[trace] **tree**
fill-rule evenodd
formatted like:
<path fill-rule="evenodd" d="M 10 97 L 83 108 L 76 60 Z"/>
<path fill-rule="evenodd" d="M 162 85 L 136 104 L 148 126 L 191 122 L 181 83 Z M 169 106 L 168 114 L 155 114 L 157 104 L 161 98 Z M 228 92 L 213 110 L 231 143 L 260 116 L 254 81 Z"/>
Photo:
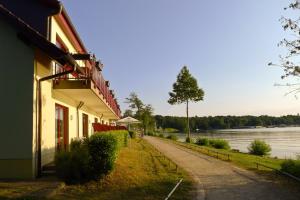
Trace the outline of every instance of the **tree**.
<path fill-rule="evenodd" d="M 136 93 L 132 92 L 131 92 L 128 98 L 127 97 L 125 103 L 128 103 L 130 108 L 134 110 L 138 113 L 141 111 L 144 106 L 143 102 L 139 99 Z"/>
<path fill-rule="evenodd" d="M 144 131 L 144 133 L 147 133 L 147 129 L 149 131 L 150 128 L 154 128 L 155 124 L 155 121 L 153 115 L 152 117 L 153 113 L 153 109 L 154 110 L 150 104 L 147 105 L 142 108 L 140 119 L 142 122 L 143 127 Z"/>
<path fill-rule="evenodd" d="M 132 114 L 128 116 L 133 116 L 142 122 L 143 130 L 144 128 L 144 133 L 148 133 L 147 132 L 150 128 L 155 126 L 155 121 L 153 115 L 152 117 L 154 109 L 153 108 L 150 104 L 146 105 L 139 99 L 136 93 L 132 92 L 126 100 L 125 103 L 128 103 L 130 109 L 128 109 L 126 110 L 126 114 Z"/>
<path fill-rule="evenodd" d="M 126 109 L 124 112 L 123 117 L 133 117 L 133 111 L 129 109 Z"/>
<path fill-rule="evenodd" d="M 283 79 L 288 77 L 291 76 L 299 77 L 300 75 L 300 66 L 298 61 L 297 63 L 297 58 L 300 54 L 300 18 L 296 19 L 287 18 L 285 17 L 281 17 L 280 21 L 282 26 L 285 31 L 289 31 L 292 32 L 293 38 L 289 39 L 284 38 L 283 40 L 279 42 L 278 46 L 282 46 L 287 49 L 287 54 L 283 56 L 281 54 L 280 59 L 280 63 L 278 64 L 269 63 L 268 65 L 275 66 L 279 66 L 283 68 L 284 72 L 284 74 L 280 77 Z M 285 10 L 289 9 L 296 10 L 300 9 L 300 5 L 299 0 L 294 0 L 288 7 L 284 8 Z M 291 87 L 296 86 L 296 90 L 295 88 L 286 94 L 292 93 L 296 93 L 300 92 L 299 84 L 287 84 L 285 85 Z"/>
<path fill-rule="evenodd" d="M 177 77 L 177 81 L 173 84 L 173 91 L 169 93 L 170 97 L 168 101 L 168 103 L 172 105 L 177 104 L 186 103 L 186 118 L 187 136 L 190 140 L 190 136 L 189 115 L 189 102 L 197 102 L 203 100 L 204 95 L 204 91 L 200 88 L 198 86 L 197 81 L 190 73 L 187 67 L 185 65 L 181 70 Z"/>

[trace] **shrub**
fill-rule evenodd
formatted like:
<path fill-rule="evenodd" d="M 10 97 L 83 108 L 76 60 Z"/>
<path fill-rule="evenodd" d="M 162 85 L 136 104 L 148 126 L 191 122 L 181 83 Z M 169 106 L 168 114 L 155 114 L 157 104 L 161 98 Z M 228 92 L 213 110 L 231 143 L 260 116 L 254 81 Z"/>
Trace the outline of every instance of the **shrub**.
<path fill-rule="evenodd" d="M 133 131 L 129 131 L 129 134 L 132 139 L 136 138 L 136 132 Z"/>
<path fill-rule="evenodd" d="M 155 136 L 155 133 L 152 131 L 148 131 L 146 135 L 151 136 Z"/>
<path fill-rule="evenodd" d="M 160 133 L 158 136 L 162 138 L 164 138 L 164 134 Z"/>
<path fill-rule="evenodd" d="M 56 169 L 58 177 L 62 179 L 67 183 L 79 183 L 87 181 L 98 178 L 109 173 L 114 167 L 114 163 L 116 159 L 118 150 L 122 147 L 127 145 L 128 132 L 123 130 L 117 131 L 110 131 L 97 133 L 91 136 L 90 138 L 82 140 L 72 140 L 70 146 L 70 151 L 65 152 L 63 151 L 56 153 L 55 158 Z"/>
<path fill-rule="evenodd" d="M 166 133 L 176 133 L 180 131 L 178 129 L 170 128 L 165 128 L 163 131 Z"/>
<path fill-rule="evenodd" d="M 128 142 L 128 134 L 129 134 L 127 130 L 116 130 L 114 131 L 107 131 L 101 132 L 97 132 L 93 135 L 101 134 L 102 135 L 108 134 L 112 135 L 116 137 L 118 141 L 118 149 L 120 149 L 122 147 L 127 146 Z"/>
<path fill-rule="evenodd" d="M 176 141 L 178 140 L 178 137 L 175 135 L 171 135 L 173 134 L 169 135 L 165 138 L 170 139 Z"/>
<path fill-rule="evenodd" d="M 61 151 L 56 154 L 55 158 L 56 172 L 58 177 L 64 180 L 67 184 L 74 183 L 80 183 L 89 180 L 92 176 L 90 164 L 90 157 L 88 149 L 86 144 L 84 141 L 76 140 L 71 142 L 70 148 L 73 149 L 69 152 Z"/>
<path fill-rule="evenodd" d="M 210 139 L 209 142 L 209 144 L 213 147 L 217 149 L 230 149 L 230 145 L 229 145 L 228 141 L 221 139 Z"/>
<path fill-rule="evenodd" d="M 111 171 L 114 167 L 114 163 L 116 159 L 117 155 L 118 145 L 118 141 L 117 137 L 111 134 L 95 134 L 90 137 L 88 147 L 89 145 L 89 152 L 91 156 L 90 164 L 92 168 L 92 172 L 94 176 L 94 178 L 98 178 L 106 174 Z"/>
<path fill-rule="evenodd" d="M 209 144 L 209 139 L 207 138 L 197 138 L 196 143 L 197 145 L 204 146 L 209 146 L 210 142 Z"/>
<path fill-rule="evenodd" d="M 288 160 L 284 161 L 281 165 L 281 170 L 285 172 L 289 173 L 300 178 L 300 160 Z"/>
<path fill-rule="evenodd" d="M 188 143 L 193 143 L 193 139 L 189 137 L 186 137 L 186 138 L 185 142 Z"/>
<path fill-rule="evenodd" d="M 248 149 L 250 154 L 262 156 L 264 155 L 268 155 L 271 151 L 271 149 L 270 145 L 269 145 L 263 141 L 259 140 L 255 140 L 249 145 Z"/>

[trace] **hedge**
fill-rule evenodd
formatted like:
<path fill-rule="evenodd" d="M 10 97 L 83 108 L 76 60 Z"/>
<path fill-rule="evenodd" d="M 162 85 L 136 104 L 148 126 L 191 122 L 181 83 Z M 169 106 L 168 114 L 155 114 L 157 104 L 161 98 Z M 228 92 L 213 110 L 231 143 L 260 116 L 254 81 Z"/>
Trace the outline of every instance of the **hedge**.
<path fill-rule="evenodd" d="M 128 144 L 128 136 L 129 132 L 126 130 L 116 130 L 112 131 L 108 131 L 100 132 L 95 132 L 95 134 L 90 137 L 93 137 L 95 135 L 101 134 L 100 135 L 108 134 L 112 135 L 117 138 L 118 142 L 118 149 L 123 148 L 121 147 L 126 147 Z"/>
<path fill-rule="evenodd" d="M 81 140 L 72 140 L 69 151 L 63 151 L 56 153 L 55 160 L 57 176 L 69 184 L 76 183 L 80 183 L 95 179 L 101 178 L 103 176 L 108 174 L 114 168 L 114 164 L 117 157 L 117 154 L 121 147 L 127 146 L 127 142 L 128 132 L 123 130 L 116 131 L 111 131 L 95 133 L 89 138 Z"/>

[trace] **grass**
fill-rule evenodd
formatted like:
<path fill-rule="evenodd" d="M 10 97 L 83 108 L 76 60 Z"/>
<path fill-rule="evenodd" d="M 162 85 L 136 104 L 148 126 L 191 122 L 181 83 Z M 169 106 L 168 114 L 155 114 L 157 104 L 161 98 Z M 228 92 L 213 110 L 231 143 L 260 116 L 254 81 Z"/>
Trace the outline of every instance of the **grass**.
<path fill-rule="evenodd" d="M 228 159 L 227 155 L 231 156 L 230 157 L 230 163 L 245 169 L 253 171 L 262 176 L 263 176 L 274 183 L 284 186 L 285 185 L 289 185 L 290 188 L 295 188 L 298 192 L 299 190 L 300 183 L 295 181 L 288 177 L 282 175 L 277 174 L 274 170 L 260 166 L 257 168 L 256 162 L 272 168 L 279 170 L 281 169 L 281 164 L 286 160 L 280 159 L 264 156 L 258 156 L 245 153 L 235 152 L 231 150 L 220 149 L 216 149 L 212 147 L 201 146 L 194 144 L 181 142 L 164 139 L 165 141 L 174 143 L 200 153 L 215 157 L 217 156 L 216 152 L 218 152 L 219 159 L 226 160 Z"/>
<path fill-rule="evenodd" d="M 160 154 L 149 144 L 143 140 L 139 139 L 135 139 L 130 142 L 129 147 L 123 148 L 120 152 L 116 164 L 115 170 L 101 181 L 94 181 L 80 185 L 67 185 L 57 191 L 51 198 L 55 200 L 70 199 L 99 199 L 104 200 L 127 199 L 136 200 L 145 199 L 149 200 L 160 199 L 164 199 L 182 177 L 183 178 L 183 182 L 174 193 L 171 199 L 192 199 L 193 183 L 188 175 L 182 170 L 175 171 L 175 166 L 171 164 L 169 168 L 169 162 L 159 157 Z M 18 197 L 21 199 L 39 199 L 30 194 L 36 191 L 28 185 L 19 188 L 17 187 L 18 182 L 4 183 L 0 182 L 0 199 L 8 199 L 12 197 Z M 3 192 L 2 188 L 6 188 L 7 189 Z M 18 193 L 18 195 L 13 196 L 11 195 Z M 44 199 L 45 197 L 39 198 Z"/>
<path fill-rule="evenodd" d="M 184 142 L 171 141 L 177 144 L 199 152 L 202 153 L 212 155 L 212 156 L 216 156 L 216 152 L 221 153 L 219 155 L 221 159 L 227 160 L 227 156 L 225 156 L 228 154 L 232 163 L 246 169 L 255 170 L 257 170 L 256 162 L 265 165 L 279 170 L 281 167 L 281 163 L 285 160 L 281 159 L 278 159 L 269 157 L 265 157 L 248 154 L 246 153 L 234 152 L 230 150 L 220 149 L 216 149 L 212 147 L 202 146 L 201 146 L 194 144 L 182 143 Z M 271 171 L 271 169 L 260 167 L 259 170 L 262 171 Z M 171 140 L 167 140 L 165 141 L 169 141 Z M 222 154 L 226 154 L 226 155 L 222 155 Z"/>

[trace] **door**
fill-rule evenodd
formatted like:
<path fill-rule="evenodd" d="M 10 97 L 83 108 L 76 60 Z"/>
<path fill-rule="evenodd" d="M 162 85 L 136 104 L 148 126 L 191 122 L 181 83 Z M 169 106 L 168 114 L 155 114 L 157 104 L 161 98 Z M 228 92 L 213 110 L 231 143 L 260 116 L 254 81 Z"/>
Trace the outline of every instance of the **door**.
<path fill-rule="evenodd" d="M 82 119 L 83 131 L 83 137 L 88 137 L 88 115 L 83 113 L 82 115 Z"/>
<path fill-rule="evenodd" d="M 56 142 L 56 150 L 58 151 L 62 151 L 60 150 L 66 151 L 68 147 L 68 142 L 69 138 L 68 129 L 69 129 L 68 125 L 68 108 L 60 105 L 56 103 L 55 108 L 55 124 Z"/>

